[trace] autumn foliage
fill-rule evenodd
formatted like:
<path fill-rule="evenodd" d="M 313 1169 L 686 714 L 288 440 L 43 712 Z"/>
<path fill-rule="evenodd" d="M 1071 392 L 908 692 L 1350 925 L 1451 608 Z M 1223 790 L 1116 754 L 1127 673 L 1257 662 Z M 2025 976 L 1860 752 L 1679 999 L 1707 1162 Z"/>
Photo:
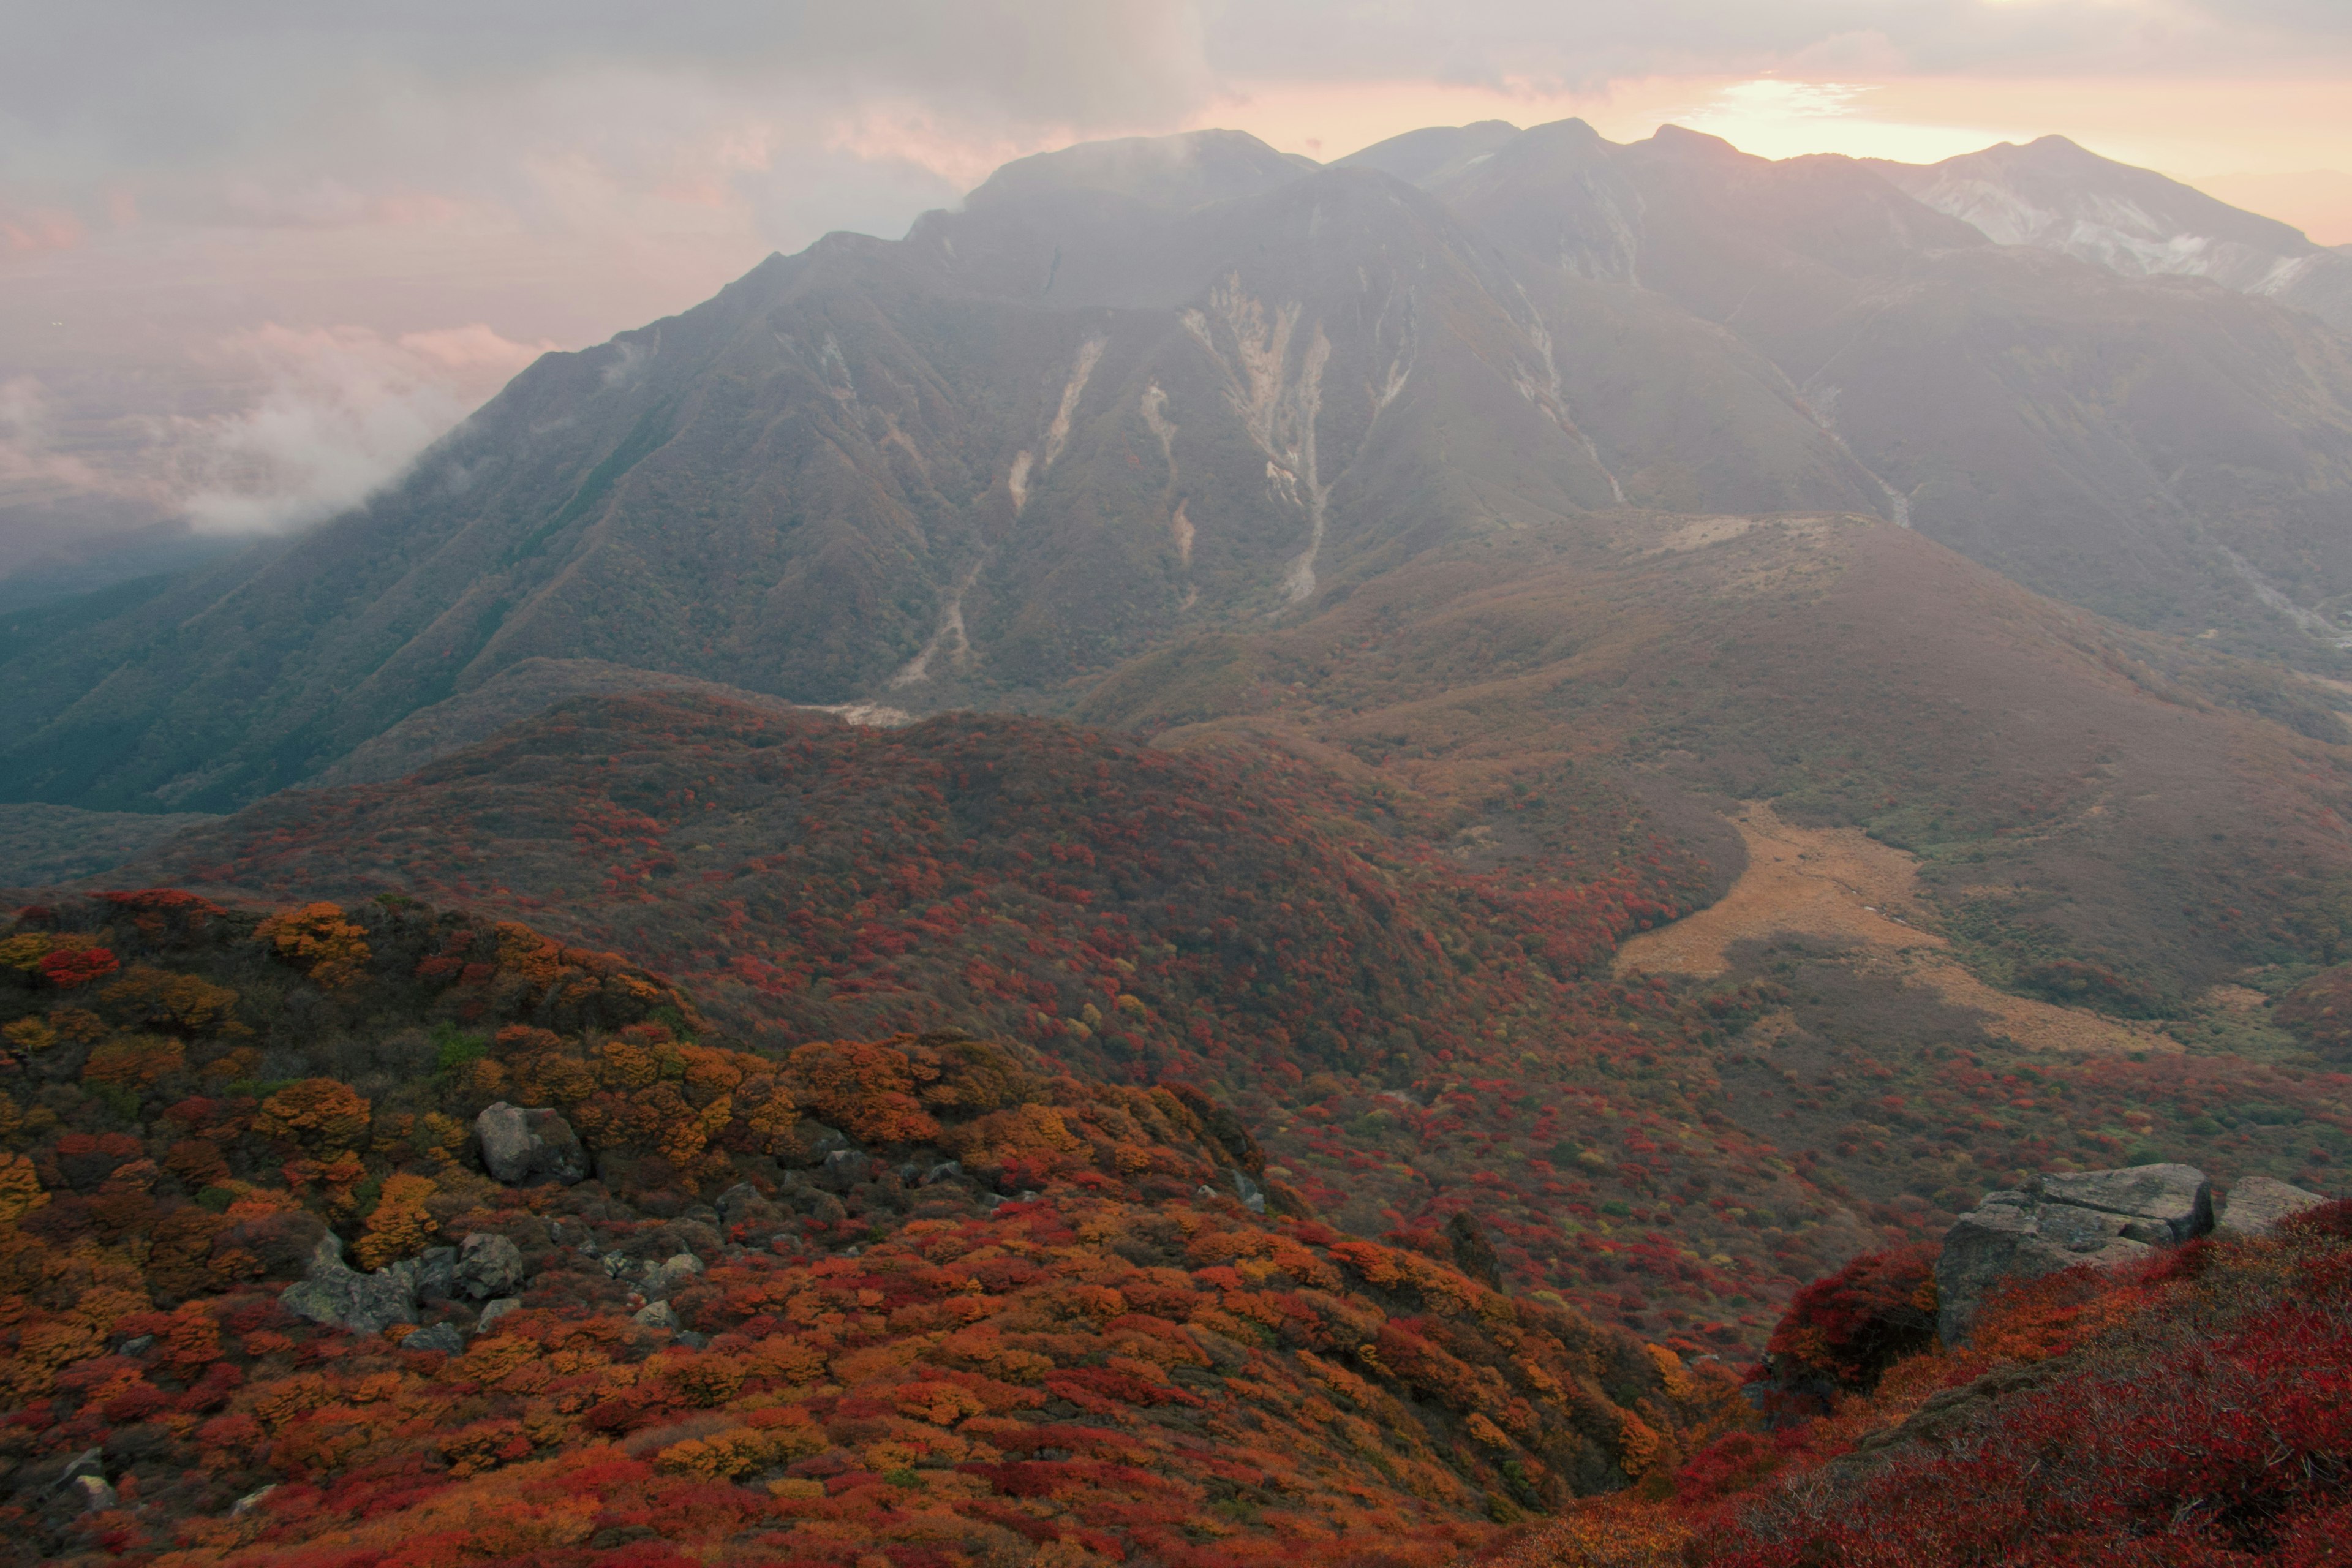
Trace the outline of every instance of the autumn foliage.
<path fill-rule="evenodd" d="M 806 1564 L 1444 1563 L 1507 1525 L 1672 1469 L 1745 1411 L 1733 1378 L 1540 1298 L 1507 1295 L 1429 1253 L 1344 1235 L 1312 1218 L 1231 1110 L 1198 1088 L 1073 1078 L 1027 1047 L 940 1032 L 757 1051 L 719 1037 L 682 994 L 625 965 L 530 931 L 396 901 L 279 917 L 144 893 L 26 911 L 14 936 L 121 955 L 111 982 L 60 990 L 30 966 L 0 1003 L 14 1056 L 0 1119 L 0 1505 L 16 1560 L 371 1567 L 381 1563 L 760 1560 Z M 493 1321 L 464 1291 L 420 1296 L 419 1322 L 362 1334 L 299 1317 L 280 1301 L 331 1232 L 358 1268 L 403 1267 L 474 1237 L 504 1237 L 525 1262 L 516 1309 Z M 470 1139 L 474 1114 L 497 1100 L 561 1110 L 595 1167 L 584 1182 L 506 1187 L 483 1173 Z M 406 1348 L 425 1331 L 456 1331 L 460 1350 Z M 285 935 L 329 933 L 335 957 Z"/>

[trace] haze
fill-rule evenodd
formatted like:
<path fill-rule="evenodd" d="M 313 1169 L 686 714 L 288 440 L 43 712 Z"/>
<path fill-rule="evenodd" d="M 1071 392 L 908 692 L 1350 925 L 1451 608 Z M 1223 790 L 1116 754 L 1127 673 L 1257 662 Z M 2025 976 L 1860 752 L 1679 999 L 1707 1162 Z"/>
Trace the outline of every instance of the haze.
<path fill-rule="evenodd" d="M 15 4 L 0 58 L 0 594 L 55 592 L 262 532 L 297 529 L 366 494 L 544 348 L 580 346 L 696 302 L 772 250 L 793 251 L 835 227 L 894 237 L 1011 158 L 1077 140 L 1224 125 L 1321 161 L 1421 125 L 1583 117 L 1615 141 L 1680 122 L 1774 159 L 1822 151 L 1918 163 L 2053 132 L 2301 227 L 2324 244 L 2352 242 L 2352 14 L 2324 0 L 1819 0 L 1807 4 L 1480 5 L 1136 0 L 858 6 L 724 4 L 653 10 L 614 3 L 324 8 L 274 5 Z"/>

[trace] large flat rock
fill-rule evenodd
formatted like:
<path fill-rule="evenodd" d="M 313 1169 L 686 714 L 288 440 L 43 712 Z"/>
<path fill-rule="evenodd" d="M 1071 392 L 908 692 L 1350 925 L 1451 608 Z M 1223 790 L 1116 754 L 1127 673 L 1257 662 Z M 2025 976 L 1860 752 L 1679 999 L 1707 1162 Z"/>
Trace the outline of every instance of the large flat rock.
<path fill-rule="evenodd" d="M 1937 1268 L 1939 1336 L 1949 1345 L 1966 1339 L 1986 1299 L 2003 1287 L 2080 1266 L 2116 1267 L 2142 1260 L 2157 1249 L 2210 1232 L 2214 1223 L 2210 1184 L 2200 1170 L 2181 1164 L 2155 1164 L 2117 1170 L 2053 1174 L 2039 1178 L 2025 1189 L 1988 1193 L 1976 1209 L 1961 1215 L 1947 1234 Z"/>

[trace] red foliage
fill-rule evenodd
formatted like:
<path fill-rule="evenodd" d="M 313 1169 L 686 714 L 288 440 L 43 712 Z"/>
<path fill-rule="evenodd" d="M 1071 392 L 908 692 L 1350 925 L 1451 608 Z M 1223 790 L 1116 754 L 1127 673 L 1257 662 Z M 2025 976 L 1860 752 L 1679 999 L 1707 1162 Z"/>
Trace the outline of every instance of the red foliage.
<path fill-rule="evenodd" d="M 1926 1243 L 1865 1256 L 1797 1291 L 1767 1346 L 1765 1366 L 1776 1383 L 1791 1392 L 1820 1386 L 1868 1390 L 1895 1362 L 1935 1346 L 1937 1303 L 1933 1272 L 1938 1248 Z"/>
<path fill-rule="evenodd" d="M 121 967 L 114 952 L 104 947 L 91 946 L 57 949 L 42 956 L 37 963 L 38 973 L 52 984 L 68 989 L 85 985 L 116 972 Z"/>

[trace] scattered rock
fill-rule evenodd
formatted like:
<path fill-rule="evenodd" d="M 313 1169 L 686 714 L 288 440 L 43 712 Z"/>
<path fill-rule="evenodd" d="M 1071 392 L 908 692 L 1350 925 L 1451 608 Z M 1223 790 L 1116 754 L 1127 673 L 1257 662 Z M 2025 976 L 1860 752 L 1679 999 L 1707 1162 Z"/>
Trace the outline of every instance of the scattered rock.
<path fill-rule="evenodd" d="M 803 1120 L 795 1124 L 789 1136 L 797 1146 L 802 1163 L 813 1165 L 822 1164 L 829 1154 L 848 1148 L 849 1141 L 845 1133 L 823 1123 Z"/>
<path fill-rule="evenodd" d="M 464 1338 L 455 1326 L 443 1321 L 422 1329 L 402 1340 L 401 1348 L 405 1351 L 437 1352 L 455 1354 L 465 1349 Z"/>
<path fill-rule="evenodd" d="M 486 1168 L 498 1180 L 509 1185 L 535 1180 L 550 1180 L 568 1185 L 583 1180 L 590 1168 L 585 1150 L 564 1117 L 551 1108 L 519 1108 L 502 1101 L 488 1107 L 477 1117 L 476 1132 Z"/>
<path fill-rule="evenodd" d="M 85 1449 L 66 1463 L 53 1485 L 58 1489 L 72 1487 L 80 1477 L 90 1476 L 103 1479 L 103 1452 L 100 1447 L 93 1447 Z"/>
<path fill-rule="evenodd" d="M 457 1291 L 457 1249 L 452 1247 L 439 1247 L 426 1249 L 417 1259 L 416 1288 L 419 1300 L 443 1300 L 454 1297 Z"/>
<path fill-rule="evenodd" d="M 965 1173 L 960 1161 L 949 1160 L 935 1164 L 920 1178 L 922 1185 L 929 1185 L 946 1181 L 956 1181 L 963 1179 Z"/>
<path fill-rule="evenodd" d="M 2231 1188 L 2215 1228 L 2219 1234 L 2239 1236 L 2265 1236 L 2283 1220 L 2329 1201 L 2326 1197 L 2266 1176 L 2253 1175 L 2242 1178 Z"/>
<path fill-rule="evenodd" d="M 344 1261 L 341 1239 L 330 1232 L 316 1244 L 304 1279 L 288 1288 L 279 1298 L 279 1304 L 291 1312 L 313 1321 L 362 1334 L 379 1333 L 396 1323 L 415 1323 L 418 1318 L 415 1302 L 417 1268 L 415 1260 L 404 1260 L 372 1273 L 352 1270 Z"/>
<path fill-rule="evenodd" d="M 875 1166 L 871 1158 L 861 1152 L 838 1148 L 824 1157 L 819 1179 L 823 1185 L 835 1193 L 844 1193 L 871 1178 Z"/>
<path fill-rule="evenodd" d="M 633 1315 L 633 1321 L 644 1326 L 660 1329 L 675 1329 L 678 1322 L 676 1311 L 667 1300 L 650 1302 Z"/>
<path fill-rule="evenodd" d="M 100 1476 L 83 1475 L 74 1478 L 74 1485 L 82 1493 L 84 1511 L 98 1512 L 111 1510 L 121 1506 L 116 1489 Z"/>
<path fill-rule="evenodd" d="M 749 1183 L 740 1183 L 719 1194 L 717 1207 L 722 1229 L 730 1237 L 760 1241 L 772 1235 L 787 1222 L 784 1212 Z"/>
<path fill-rule="evenodd" d="M 241 1516 L 257 1506 L 278 1488 L 277 1482 L 264 1486 L 238 1499 L 231 1510 L 231 1518 Z"/>
<path fill-rule="evenodd" d="M 138 1356 L 145 1354 L 154 1347 L 156 1338 L 152 1335 L 139 1335 L 127 1340 L 120 1346 L 119 1353 L 128 1356 Z"/>
<path fill-rule="evenodd" d="M 648 1294 L 668 1291 L 683 1281 L 704 1272 L 704 1264 L 691 1253 L 681 1253 L 674 1256 L 649 1270 L 646 1278 L 646 1289 Z"/>
<path fill-rule="evenodd" d="M 478 1232 L 467 1237 L 458 1253 L 455 1272 L 456 1281 L 464 1293 L 477 1300 L 506 1295 L 519 1288 L 524 1277 L 524 1263 L 520 1248 L 507 1237 L 487 1232 Z"/>
<path fill-rule="evenodd" d="M 487 1333 L 493 1323 L 507 1315 L 520 1309 L 522 1304 L 519 1298 L 502 1297 L 486 1302 L 480 1310 L 475 1327 L 476 1334 Z"/>
<path fill-rule="evenodd" d="M 2174 1245 L 2209 1231 L 2214 1224 L 2210 1185 L 2201 1172 L 2181 1164 L 2158 1164 L 2112 1171 L 2059 1173 L 2038 1178 L 2024 1190 L 1990 1192 L 1948 1231 L 1937 1268 L 1939 1335 L 1948 1345 L 1965 1339 L 1986 1296 L 2001 1286 L 2084 1265 L 2112 1267 L 2147 1257 L 2155 1247 Z"/>
<path fill-rule="evenodd" d="M 1254 1214 L 1263 1215 L 1265 1211 L 1266 1204 L 1265 1194 L 1256 1182 L 1242 1170 L 1236 1168 L 1230 1171 L 1236 1194 L 1244 1206 Z"/>

